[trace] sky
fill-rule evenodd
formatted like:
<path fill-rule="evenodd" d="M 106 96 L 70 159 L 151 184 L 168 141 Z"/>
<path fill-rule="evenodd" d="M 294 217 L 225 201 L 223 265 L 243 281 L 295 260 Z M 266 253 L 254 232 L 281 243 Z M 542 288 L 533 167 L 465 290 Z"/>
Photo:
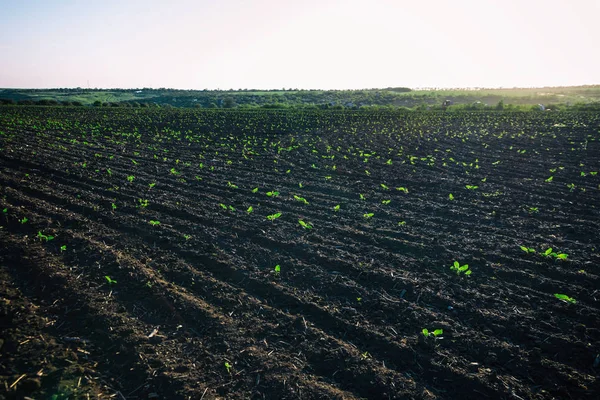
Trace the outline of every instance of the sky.
<path fill-rule="evenodd" d="M 298 88 L 303 89 L 349 89 L 399 87 L 423 88 L 494 87 L 531 87 L 600 84 L 600 22 L 600 0 L 430 0 L 426 1 L 382 0 L 188 0 L 0 0 L 0 88 L 51 88 L 76 87 L 107 88 L 252 89 Z"/>

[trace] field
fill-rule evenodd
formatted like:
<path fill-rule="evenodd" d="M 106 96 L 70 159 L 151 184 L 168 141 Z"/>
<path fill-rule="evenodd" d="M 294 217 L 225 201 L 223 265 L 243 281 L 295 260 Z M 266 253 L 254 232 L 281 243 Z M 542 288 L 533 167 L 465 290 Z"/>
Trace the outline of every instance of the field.
<path fill-rule="evenodd" d="M 44 107 L 4 107 L 0 109 L 0 373 L 0 398 L 252 399 L 597 399 L 600 391 L 600 115 L 591 113 L 460 113 L 225 111 Z"/>

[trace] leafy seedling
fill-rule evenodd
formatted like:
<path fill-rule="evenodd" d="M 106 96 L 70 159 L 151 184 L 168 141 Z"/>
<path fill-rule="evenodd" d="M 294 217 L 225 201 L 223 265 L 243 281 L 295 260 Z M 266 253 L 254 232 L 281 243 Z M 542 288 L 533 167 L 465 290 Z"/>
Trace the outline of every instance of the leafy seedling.
<path fill-rule="evenodd" d="M 108 284 L 111 285 L 116 284 L 117 282 L 117 281 L 113 279 L 109 276 L 105 276 L 105 278 Z"/>
<path fill-rule="evenodd" d="M 309 204 L 309 203 L 305 198 L 295 195 L 294 194 L 294 199 L 305 204 Z"/>
<path fill-rule="evenodd" d="M 232 365 L 227 362 L 225 362 L 224 365 L 228 374 L 231 374 Z"/>
<path fill-rule="evenodd" d="M 340 210 L 340 206 L 339 204 L 335 206 L 333 207 L 335 208 L 333 208 L 335 212 L 338 212 Z"/>
<path fill-rule="evenodd" d="M 149 222 L 152 226 L 156 226 L 161 224 L 160 221 L 156 220 L 150 220 Z"/>
<path fill-rule="evenodd" d="M 429 330 L 425 328 L 422 331 L 423 336 L 427 338 L 432 336 L 435 338 L 442 335 L 443 334 L 443 330 L 441 329 L 437 329 L 432 332 L 429 332 Z"/>
<path fill-rule="evenodd" d="M 391 200 L 384 200 L 383 199 L 382 204 L 386 205 L 390 204 Z"/>
<path fill-rule="evenodd" d="M 556 293 L 553 295 L 558 299 L 567 303 L 574 304 L 576 304 L 576 300 L 575 299 L 564 294 L 560 294 Z"/>
<path fill-rule="evenodd" d="M 310 223 L 306 223 L 305 221 L 299 219 L 298 221 L 301 226 L 305 229 L 309 230 L 313 228 L 313 227 Z"/>
<path fill-rule="evenodd" d="M 269 197 L 275 197 L 279 196 L 279 192 L 275 191 L 270 191 L 265 194 Z"/>
<path fill-rule="evenodd" d="M 449 268 L 454 271 L 459 275 L 464 272 L 464 275 L 469 276 L 472 272 L 473 271 L 469 269 L 469 265 L 465 264 L 461 266 L 459 262 L 458 261 L 454 261 L 453 265 Z"/>
<path fill-rule="evenodd" d="M 374 215 L 374 213 L 367 213 L 363 214 L 363 216 L 365 219 L 369 219 L 373 217 Z"/>
<path fill-rule="evenodd" d="M 407 188 L 405 187 L 397 187 L 396 190 L 401 191 L 406 194 L 409 192 Z"/>
<path fill-rule="evenodd" d="M 272 221 L 278 218 L 283 214 L 281 213 L 277 213 L 269 215 L 266 218 L 271 221 Z"/>
<path fill-rule="evenodd" d="M 28 218 L 26 217 L 24 217 L 20 220 L 18 221 L 22 224 L 26 224 L 24 223 L 28 222 Z"/>
<path fill-rule="evenodd" d="M 246 211 L 248 214 L 252 213 L 253 211 L 253 207 L 251 206 L 250 205 Z"/>
<path fill-rule="evenodd" d="M 256 188 L 252 189 L 252 193 L 257 193 L 259 189 L 257 186 Z"/>
<path fill-rule="evenodd" d="M 450 193 L 449 196 L 449 200 L 454 200 L 454 197 L 452 193 Z"/>
<path fill-rule="evenodd" d="M 62 252 L 66 251 L 67 247 L 66 245 L 62 245 L 60 248 L 61 253 Z"/>
<path fill-rule="evenodd" d="M 536 250 L 532 248 L 529 248 L 525 246 L 520 246 L 520 249 L 529 254 L 532 253 L 536 253 Z"/>
<path fill-rule="evenodd" d="M 478 186 L 476 185 L 465 185 L 465 187 L 469 190 L 474 190 L 478 189 Z"/>
<path fill-rule="evenodd" d="M 47 242 L 54 239 L 54 236 L 48 235 L 44 235 L 40 230 L 37 235 L 40 240 L 45 240 Z"/>

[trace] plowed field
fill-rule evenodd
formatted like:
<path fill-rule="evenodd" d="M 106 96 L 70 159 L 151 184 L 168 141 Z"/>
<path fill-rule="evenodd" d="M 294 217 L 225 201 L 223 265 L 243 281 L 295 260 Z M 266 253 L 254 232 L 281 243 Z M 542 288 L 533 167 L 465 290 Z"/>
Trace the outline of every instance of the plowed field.
<path fill-rule="evenodd" d="M 486 113 L 460 114 L 372 112 L 209 111 L 0 107 L 0 398 L 252 399 L 598 399 L 600 388 L 600 115 L 579 113 Z"/>

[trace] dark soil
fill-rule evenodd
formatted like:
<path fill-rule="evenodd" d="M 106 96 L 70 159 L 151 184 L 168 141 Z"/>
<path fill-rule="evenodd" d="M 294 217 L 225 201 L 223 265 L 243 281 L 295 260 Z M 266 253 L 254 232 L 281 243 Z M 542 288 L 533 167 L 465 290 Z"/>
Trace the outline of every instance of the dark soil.
<path fill-rule="evenodd" d="M 2 107 L 0 117 L 0 398 L 231 399 L 406 399 L 597 399 L 600 393 L 600 175 L 600 115 L 577 113 L 408 114 L 373 112 L 224 112 Z M 450 270 L 455 261 L 469 265 L 470 276 Z M 444 331 L 437 337 L 423 335 L 423 329 Z M 567 259 L 542 255 L 547 248 Z M 558 299 L 555 294 L 567 294 L 573 302 Z"/>

